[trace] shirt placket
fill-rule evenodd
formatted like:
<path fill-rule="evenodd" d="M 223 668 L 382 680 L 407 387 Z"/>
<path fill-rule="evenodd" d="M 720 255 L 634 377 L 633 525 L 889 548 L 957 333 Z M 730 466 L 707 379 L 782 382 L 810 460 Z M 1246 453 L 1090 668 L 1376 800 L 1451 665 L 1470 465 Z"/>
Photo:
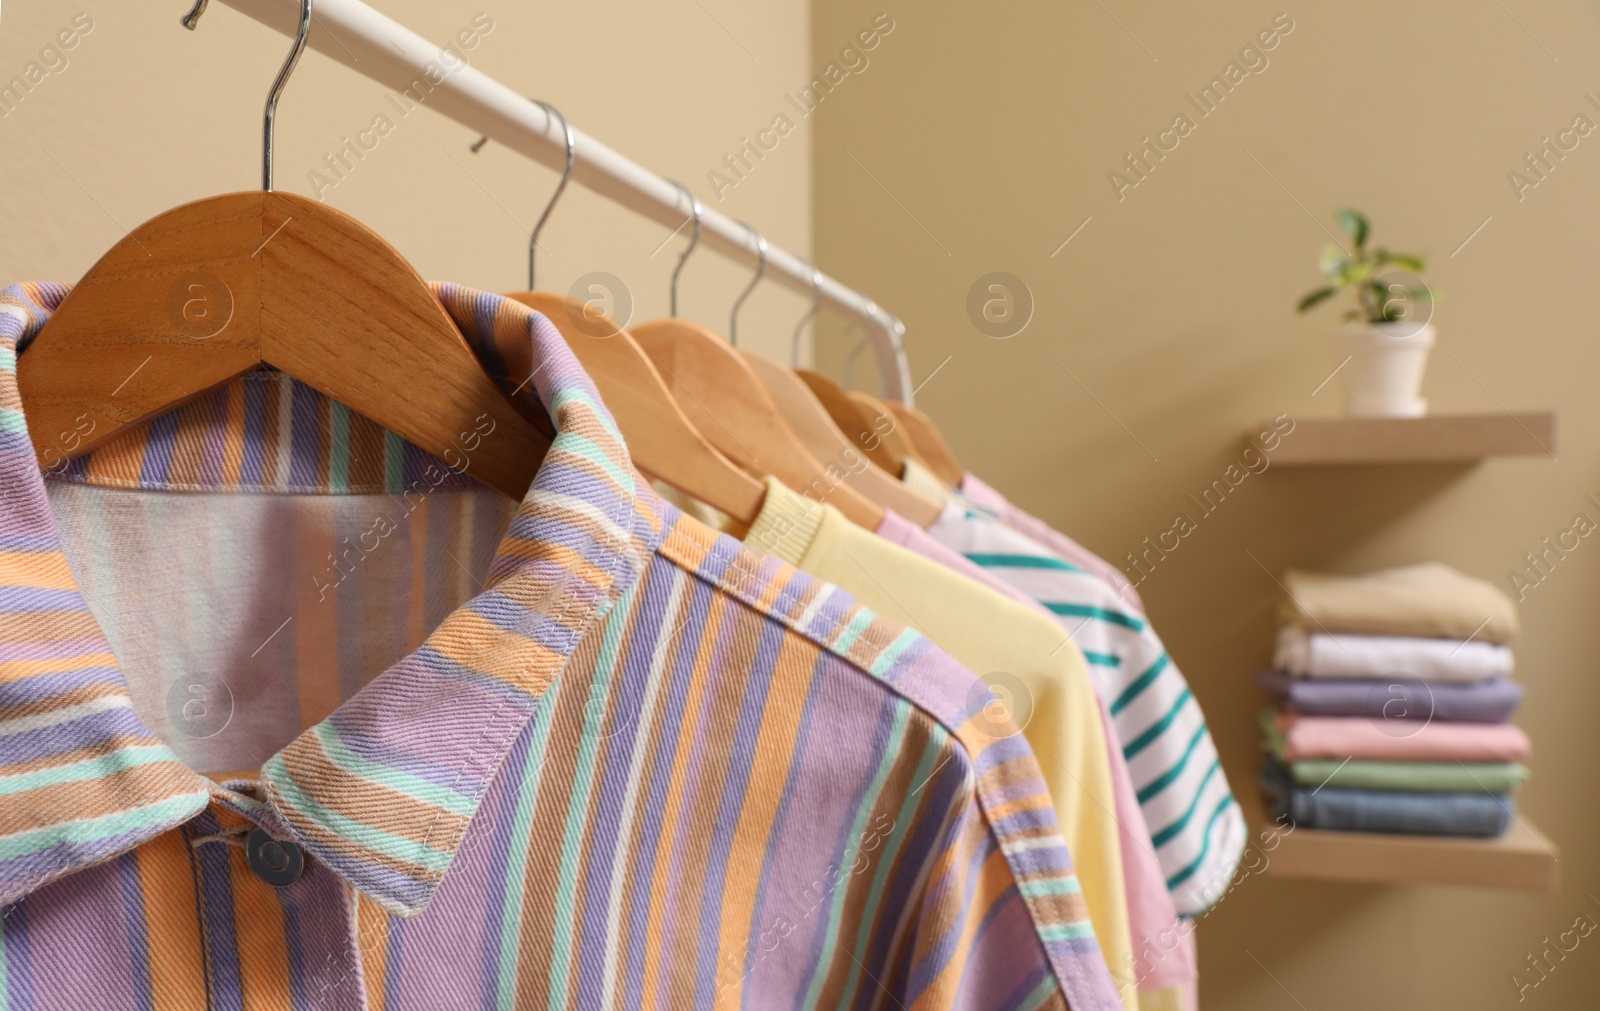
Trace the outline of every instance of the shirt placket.
<path fill-rule="evenodd" d="M 198 909 L 204 945 L 208 1007 L 214 1011 L 368 1011 L 355 931 L 354 896 L 347 883 L 296 845 L 269 817 L 258 821 L 215 805 L 184 827 L 192 851 Z M 262 847 L 263 837 L 250 838 L 259 828 L 271 844 Z"/>

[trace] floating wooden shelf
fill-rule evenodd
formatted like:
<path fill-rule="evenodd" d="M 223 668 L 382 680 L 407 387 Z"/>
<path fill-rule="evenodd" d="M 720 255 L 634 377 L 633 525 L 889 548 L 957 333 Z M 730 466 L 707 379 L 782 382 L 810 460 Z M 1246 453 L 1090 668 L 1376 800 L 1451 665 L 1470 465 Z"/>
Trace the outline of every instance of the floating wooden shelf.
<path fill-rule="evenodd" d="M 1549 411 L 1401 418 L 1301 418 L 1270 455 L 1272 465 L 1284 466 L 1448 462 L 1468 462 L 1491 456 L 1555 455 L 1555 413 Z M 1257 431 L 1271 430 L 1270 422 Z"/>
<path fill-rule="evenodd" d="M 1503 837 L 1488 840 L 1329 831 L 1300 828 L 1286 834 L 1279 832 L 1277 848 L 1262 855 L 1270 861 L 1265 873 L 1277 877 L 1415 885 L 1468 885 L 1557 893 L 1560 886 L 1559 848 L 1520 814 Z"/>

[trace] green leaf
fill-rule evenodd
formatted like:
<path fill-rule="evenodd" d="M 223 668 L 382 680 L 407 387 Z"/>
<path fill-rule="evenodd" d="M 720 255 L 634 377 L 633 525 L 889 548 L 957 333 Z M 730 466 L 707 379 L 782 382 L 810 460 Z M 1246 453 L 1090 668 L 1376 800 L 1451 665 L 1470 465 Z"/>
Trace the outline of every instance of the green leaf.
<path fill-rule="evenodd" d="M 1324 246 L 1319 257 L 1319 270 L 1326 277 L 1334 281 L 1342 280 L 1344 273 L 1350 262 L 1339 247 L 1332 244 Z"/>
<path fill-rule="evenodd" d="M 1303 297 L 1297 304 L 1297 311 L 1303 313 L 1337 293 L 1337 289 L 1330 286 L 1312 291 Z"/>
<path fill-rule="evenodd" d="M 1395 253 L 1387 254 L 1389 262 L 1414 273 L 1420 273 L 1426 269 L 1425 261 L 1420 257 L 1412 255 Z"/>
<path fill-rule="evenodd" d="M 1355 247 L 1358 251 L 1363 248 L 1369 233 L 1369 225 L 1367 219 L 1359 212 L 1350 208 L 1340 208 L 1335 215 L 1340 226 L 1351 239 Z"/>

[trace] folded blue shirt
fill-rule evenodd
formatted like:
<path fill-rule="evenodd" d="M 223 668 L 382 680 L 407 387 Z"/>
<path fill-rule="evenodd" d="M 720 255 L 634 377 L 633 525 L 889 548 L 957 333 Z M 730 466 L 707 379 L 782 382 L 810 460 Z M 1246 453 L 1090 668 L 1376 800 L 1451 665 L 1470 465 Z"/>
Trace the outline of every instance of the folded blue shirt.
<path fill-rule="evenodd" d="M 1508 827 L 1515 807 L 1510 795 L 1466 792 L 1420 792 L 1296 786 L 1281 765 L 1268 759 L 1258 778 L 1270 801 L 1275 815 L 1286 815 L 1298 826 L 1318 829 L 1407 834 L 1476 837 L 1498 837 Z"/>

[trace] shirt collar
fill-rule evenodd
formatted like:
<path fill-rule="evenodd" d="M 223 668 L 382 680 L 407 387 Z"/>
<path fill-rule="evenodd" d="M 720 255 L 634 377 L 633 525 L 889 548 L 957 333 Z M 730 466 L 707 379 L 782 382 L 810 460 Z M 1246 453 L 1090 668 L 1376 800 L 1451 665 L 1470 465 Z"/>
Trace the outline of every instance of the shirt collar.
<path fill-rule="evenodd" d="M 264 764 L 257 799 L 218 786 L 188 768 L 134 715 L 124 677 L 66 564 L 23 413 L 16 377 L 17 354 L 40 330 L 69 291 L 63 284 L 23 284 L 0 291 L 0 798 L 0 906 L 47 882 L 129 849 L 190 819 L 214 799 L 250 815 L 271 831 L 292 836 L 312 855 L 392 912 L 407 916 L 423 909 L 453 861 L 477 807 L 513 744 L 581 638 L 631 586 L 661 541 L 667 510 L 634 469 L 620 433 L 589 379 L 548 319 L 510 299 L 453 285 L 435 285 L 435 293 L 492 375 L 508 388 L 527 388 L 549 414 L 555 438 L 495 554 L 484 590 L 449 615 L 426 640 Z"/>

